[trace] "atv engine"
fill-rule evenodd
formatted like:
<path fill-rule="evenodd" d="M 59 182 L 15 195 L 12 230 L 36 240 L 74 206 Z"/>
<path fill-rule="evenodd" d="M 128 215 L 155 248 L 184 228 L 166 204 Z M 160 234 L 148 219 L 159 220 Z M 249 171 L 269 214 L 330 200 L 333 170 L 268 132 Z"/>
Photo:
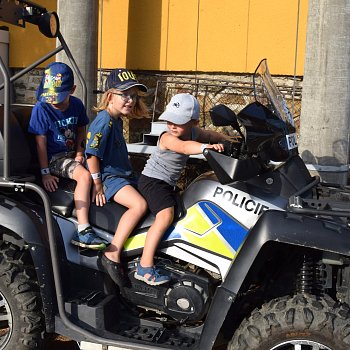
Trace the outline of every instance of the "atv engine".
<path fill-rule="evenodd" d="M 161 314 L 165 314 L 180 322 L 193 322 L 201 320 L 206 313 L 208 304 L 209 294 L 209 279 L 191 272 L 177 265 L 173 265 L 170 261 L 158 263 L 156 267 L 163 271 L 167 274 L 171 276 L 171 282 L 166 284 L 157 286 L 152 286 L 145 283 L 134 278 L 134 273 L 136 268 L 137 262 L 133 261 L 128 266 L 128 274 L 131 284 L 130 286 L 126 287 L 122 290 L 122 295 L 133 304 L 145 309 L 154 311 Z"/>

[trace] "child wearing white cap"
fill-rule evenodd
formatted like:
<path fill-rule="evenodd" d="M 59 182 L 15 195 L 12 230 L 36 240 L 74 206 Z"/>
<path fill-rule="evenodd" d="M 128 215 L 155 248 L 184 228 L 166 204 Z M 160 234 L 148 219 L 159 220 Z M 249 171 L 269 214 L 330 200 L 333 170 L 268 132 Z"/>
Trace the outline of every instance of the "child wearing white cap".
<path fill-rule="evenodd" d="M 205 148 L 212 148 L 219 152 L 223 151 L 223 145 L 218 142 L 230 139 L 230 137 L 210 130 L 203 130 L 197 126 L 200 112 L 199 103 L 193 95 L 186 93 L 181 93 L 172 97 L 164 112 L 159 119 L 167 121 L 168 131 L 161 134 L 158 141 L 157 147 L 147 162 L 138 182 L 138 189 L 146 200 L 150 210 L 156 217 L 154 222 L 148 231 L 142 256 L 134 275 L 135 278 L 151 285 L 160 285 L 168 282 L 171 278 L 166 275 L 161 275 L 154 265 L 154 254 L 163 235 L 172 222 L 174 215 L 174 207 L 176 203 L 175 190 L 176 183 L 190 155 L 201 154 Z"/>

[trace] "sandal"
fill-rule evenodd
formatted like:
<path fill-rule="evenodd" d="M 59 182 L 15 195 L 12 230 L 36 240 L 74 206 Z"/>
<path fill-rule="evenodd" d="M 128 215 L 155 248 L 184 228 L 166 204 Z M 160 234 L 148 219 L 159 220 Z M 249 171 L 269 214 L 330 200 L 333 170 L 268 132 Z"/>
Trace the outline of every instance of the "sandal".
<path fill-rule="evenodd" d="M 100 256 L 101 263 L 106 273 L 110 276 L 114 283 L 118 285 L 121 288 L 127 286 L 128 283 L 125 274 L 124 270 L 121 263 L 115 262 L 109 259 L 102 253 Z"/>
<path fill-rule="evenodd" d="M 140 263 L 138 263 L 137 268 L 134 274 L 134 278 L 138 280 L 142 281 L 150 285 L 155 285 L 153 286 L 164 284 L 170 281 L 170 276 L 165 275 L 161 275 L 158 270 L 154 266 L 150 267 L 142 267 Z M 151 276 L 147 277 L 144 276 L 148 274 Z"/>

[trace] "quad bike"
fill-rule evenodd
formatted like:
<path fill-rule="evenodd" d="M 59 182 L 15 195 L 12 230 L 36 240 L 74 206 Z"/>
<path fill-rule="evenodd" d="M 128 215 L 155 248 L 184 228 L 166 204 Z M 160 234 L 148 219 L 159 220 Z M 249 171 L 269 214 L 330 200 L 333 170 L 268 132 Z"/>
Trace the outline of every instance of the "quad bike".
<path fill-rule="evenodd" d="M 170 284 L 155 287 L 136 280 L 133 275 L 143 247 L 147 230 L 154 218 L 146 216 L 125 244 L 123 256 L 130 284 L 120 290 L 102 269 L 97 251 L 79 249 L 69 243 L 77 225 L 73 200 L 74 182 L 61 179 L 59 189 L 53 193 L 46 193 L 41 186 L 33 139 L 26 131 L 31 109 L 27 106 L 9 106 L 9 87 L 16 77 L 9 77 L 7 69 L 0 59 L 0 66 L 4 79 L 5 102 L 2 108 L 0 145 L 2 168 L 0 183 L 0 306 L 1 317 L 0 349 L 39 349 L 46 333 L 59 333 L 93 349 L 114 349 L 118 346 L 131 349 L 212 349 L 218 344 L 226 343 L 229 350 L 285 350 L 300 349 L 344 350 L 350 348 L 350 268 L 349 187 L 322 183 L 318 177 L 311 177 L 298 153 L 293 119 L 281 95 L 271 79 L 266 60 L 262 60 L 253 76 L 255 100 L 236 114 L 224 105 L 215 106 L 210 113 L 215 126 L 232 126 L 239 135 L 239 142 L 225 142 L 225 153 L 220 153 L 207 149 L 202 152 L 212 170 L 199 176 L 178 197 L 176 218 L 162 239 L 156 255 L 157 267 L 171 276 Z M 91 206 L 90 221 L 99 235 L 110 241 L 124 208 L 114 203 L 101 207 Z M 43 23 L 38 18 L 52 16 L 50 21 L 58 21 L 58 16 L 28 1 L 6 2 L 2 6 L 19 7 L 22 11 L 4 11 L 18 16 L 23 12 L 27 21 Z M 78 69 L 58 29 L 57 34 L 77 74 Z M 28 8 L 37 16 L 34 21 L 27 13 Z"/>

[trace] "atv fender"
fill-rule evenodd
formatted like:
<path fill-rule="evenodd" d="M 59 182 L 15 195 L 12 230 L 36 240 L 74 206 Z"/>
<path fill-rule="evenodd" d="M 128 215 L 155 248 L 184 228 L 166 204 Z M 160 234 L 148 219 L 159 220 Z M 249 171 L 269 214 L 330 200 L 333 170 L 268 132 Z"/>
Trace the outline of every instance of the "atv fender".
<path fill-rule="evenodd" d="M 29 208 L 14 200 L 4 197 L 0 197 L 0 225 L 15 233 L 15 234 L 23 239 L 27 244 L 42 245 L 44 239 L 43 235 L 46 230 L 46 224 L 43 217 L 37 213 L 33 207 Z"/>
<path fill-rule="evenodd" d="M 247 274 L 259 252 L 264 244 L 271 241 L 309 248 L 317 250 L 335 253 L 346 256 L 350 256 L 350 229 L 343 227 L 338 224 L 308 216 L 281 211 L 269 210 L 263 214 L 248 234 L 247 238 L 242 247 L 225 279 L 223 286 L 234 293 L 238 292 Z"/>
<path fill-rule="evenodd" d="M 274 210 L 270 210 L 263 213 L 248 235 L 232 265 L 222 285 L 217 288 L 205 322 L 199 349 L 211 349 L 229 310 L 245 278 L 264 244 L 271 241 L 293 245 L 324 251 L 350 256 L 350 230 L 334 223 L 318 219 L 297 214 Z"/>
<path fill-rule="evenodd" d="M 54 328 L 54 315 L 56 306 L 55 302 L 56 298 L 54 291 L 54 285 L 52 267 L 48 249 L 48 243 L 46 224 L 43 213 L 37 212 L 33 206 L 29 208 L 20 203 L 5 197 L 0 197 L 0 239 L 14 244 L 21 248 L 28 246 L 35 268 L 39 284 L 46 324 L 46 330 L 51 333 Z"/>

